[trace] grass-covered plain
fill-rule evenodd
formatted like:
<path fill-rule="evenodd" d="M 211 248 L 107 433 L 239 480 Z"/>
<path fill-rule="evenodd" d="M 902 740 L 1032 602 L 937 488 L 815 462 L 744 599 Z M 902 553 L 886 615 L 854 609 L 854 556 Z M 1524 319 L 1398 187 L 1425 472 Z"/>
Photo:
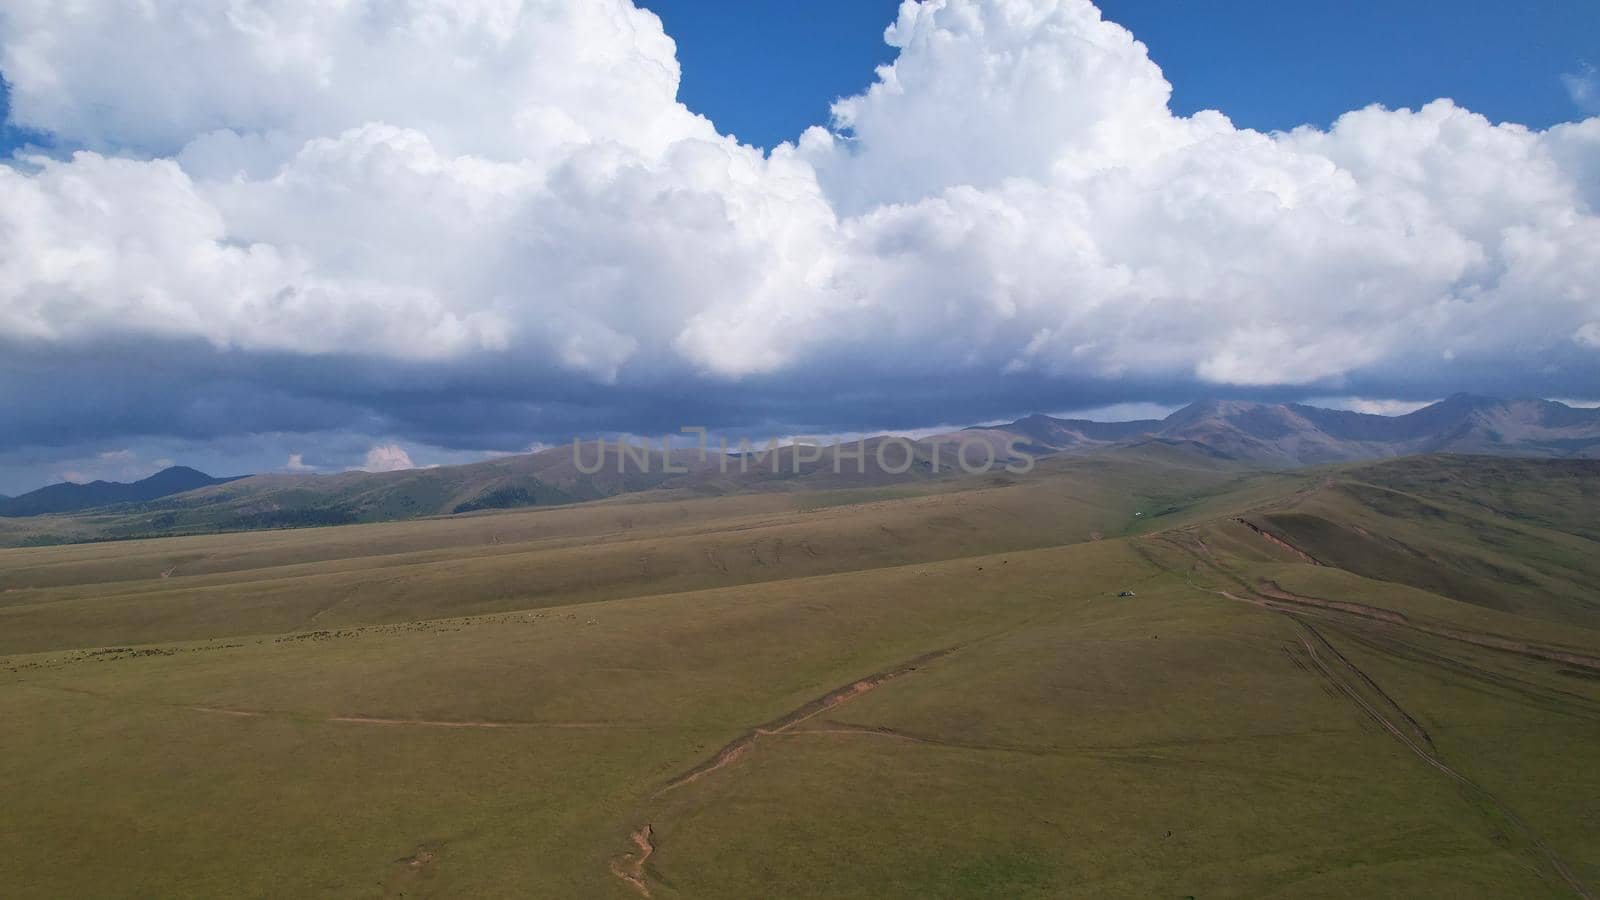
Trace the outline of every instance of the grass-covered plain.
<path fill-rule="evenodd" d="M 1095 897 L 1587 896 L 1600 881 L 1600 783 L 1590 764 L 1600 737 L 1600 632 L 1589 629 L 1594 539 L 1566 493 L 1537 478 L 1596 478 L 1534 465 L 1455 495 L 1473 460 L 1420 460 L 1298 474 L 1255 473 L 1166 450 L 1072 460 L 1010 482 L 956 481 L 895 493 L 873 489 L 623 502 L 368 526 L 0 551 L 0 836 L 9 850 L 6 896 Z M 1347 549 L 1356 539 L 1415 551 L 1393 559 Z M 1371 487 L 1401 494 L 1440 516 L 1372 498 Z"/>

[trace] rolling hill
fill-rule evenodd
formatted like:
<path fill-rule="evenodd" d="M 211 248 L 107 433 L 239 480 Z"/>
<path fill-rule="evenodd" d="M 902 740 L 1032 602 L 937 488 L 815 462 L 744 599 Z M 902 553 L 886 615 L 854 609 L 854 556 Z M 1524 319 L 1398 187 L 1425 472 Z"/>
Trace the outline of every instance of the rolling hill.
<path fill-rule="evenodd" d="M 0 781 L 8 787 L 0 837 L 12 850 L 7 894 L 23 897 L 167 895 L 721 897 L 1589 897 L 1600 882 L 1600 782 L 1590 761 L 1600 736 L 1599 463 L 1435 455 L 1302 469 L 1251 467 L 1188 444 L 1145 443 L 1086 455 L 1058 455 L 1021 476 L 925 478 L 906 490 L 869 487 L 692 494 L 648 491 L 582 504 L 341 527 L 0 550 Z"/>
<path fill-rule="evenodd" d="M 603 459 L 595 442 L 584 444 L 576 457 L 572 445 L 464 465 L 378 473 L 354 471 L 331 475 L 263 475 L 217 482 L 184 493 L 64 515 L 0 522 L 0 546 L 395 521 L 506 509 L 565 505 L 645 492 L 666 500 L 752 492 L 808 492 L 876 486 L 888 490 L 912 490 L 925 481 L 964 475 L 951 451 L 927 443 L 875 437 L 866 441 L 863 460 L 842 459 L 836 473 L 832 456 L 785 446 L 766 454 L 726 455 L 682 448 L 671 452 L 668 472 L 658 444 L 643 463 L 638 452 L 623 453 L 614 442 L 606 445 Z M 994 469 L 999 478 L 1008 459 L 1001 450 Z M 887 442 L 898 446 L 885 447 L 881 466 L 877 448 Z"/>

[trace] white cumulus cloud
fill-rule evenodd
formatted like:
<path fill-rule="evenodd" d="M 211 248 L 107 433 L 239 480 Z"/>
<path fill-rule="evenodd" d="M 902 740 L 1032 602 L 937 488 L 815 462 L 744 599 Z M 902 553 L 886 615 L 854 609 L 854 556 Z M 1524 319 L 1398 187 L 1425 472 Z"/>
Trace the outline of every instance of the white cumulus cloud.
<path fill-rule="evenodd" d="M 416 468 L 408 452 L 398 444 L 387 444 L 373 447 L 367 454 L 364 465 L 358 470 L 369 472 L 390 472 L 408 470 Z M 291 463 L 296 458 L 291 457 Z"/>
<path fill-rule="evenodd" d="M 1329 385 L 1381 373 L 1389 390 L 1467 370 L 1563 372 L 1570 388 L 1593 387 L 1600 362 L 1600 118 L 1540 131 L 1490 121 L 1445 99 L 1416 110 L 1357 109 L 1327 128 L 1268 134 L 1237 128 L 1220 111 L 1174 116 L 1167 79 L 1136 38 L 1085 0 L 906 0 L 885 36 L 899 53 L 862 95 L 838 100 L 832 121 L 770 151 L 740 145 L 679 101 L 676 49 L 655 16 L 623 0 L 232 1 L 14 0 L 0 10 L 0 70 L 12 85 L 13 121 L 82 149 L 60 159 L 19 158 L 0 173 L 0 338 L 47 349 L 104 340 L 197 341 L 227 353 L 385 361 L 478 377 L 569 377 L 600 388 L 679 378 L 716 384 L 848 368 L 911 381 L 924 375 L 1158 381 L 1226 386 Z"/>
<path fill-rule="evenodd" d="M 1562 75 L 1562 81 L 1573 103 L 1587 112 L 1600 112 L 1600 75 L 1592 64 L 1584 64 L 1579 71 Z"/>

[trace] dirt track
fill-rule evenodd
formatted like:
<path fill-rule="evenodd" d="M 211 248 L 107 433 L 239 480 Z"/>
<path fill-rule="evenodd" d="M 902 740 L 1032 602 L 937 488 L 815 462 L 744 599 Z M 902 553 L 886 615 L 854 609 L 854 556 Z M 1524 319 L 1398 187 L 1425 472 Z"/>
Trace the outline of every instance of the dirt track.
<path fill-rule="evenodd" d="M 956 651 L 959 646 L 926 653 L 892 669 L 871 675 L 834 690 L 779 717 L 744 733 L 725 746 L 707 761 L 672 779 L 652 796 L 657 797 L 701 779 L 735 762 L 762 737 L 792 734 L 795 727 L 819 715 L 873 690 L 888 681 L 914 671 L 926 664 Z M 625 854 L 612 862 L 611 871 L 646 898 L 652 895 L 643 873 L 644 862 L 655 852 L 652 826 L 647 824 L 630 836 L 637 850 Z"/>
<path fill-rule="evenodd" d="M 1302 597 L 1289 593 L 1271 582 L 1252 590 L 1238 577 L 1183 542 L 1168 535 L 1166 543 L 1196 558 L 1197 564 L 1241 586 L 1240 592 L 1200 587 L 1184 574 L 1191 587 L 1282 614 L 1303 631 L 1298 640 L 1313 670 L 1422 761 L 1454 782 L 1475 806 L 1509 826 L 1509 830 L 1521 836 L 1533 853 L 1581 899 L 1596 900 L 1585 884 L 1569 868 L 1511 809 L 1482 787 L 1444 762 L 1424 728 L 1365 672 L 1348 659 L 1304 616 L 1319 615 L 1335 625 L 1340 619 L 1382 629 L 1405 629 L 1488 649 L 1498 650 L 1536 659 L 1594 668 L 1600 661 L 1584 654 L 1446 627 L 1414 622 L 1403 614 L 1351 602 Z M 1141 550 L 1146 559 L 1160 566 L 1153 554 Z"/>
<path fill-rule="evenodd" d="M 748 750 L 761 736 L 782 734 L 807 720 L 868 692 L 888 681 L 916 670 L 921 666 L 954 652 L 959 647 L 951 647 L 924 654 L 891 670 L 872 675 L 835 690 L 780 717 L 744 733 L 725 746 L 707 761 L 670 780 L 655 796 L 659 796 L 677 788 L 694 782 L 734 762 Z"/>
<path fill-rule="evenodd" d="M 568 722 L 501 722 L 479 721 L 444 721 L 356 717 L 330 717 L 325 721 L 339 723 L 393 726 L 410 726 L 444 728 L 516 729 L 521 728 L 574 729 L 605 729 L 630 727 L 614 723 Z"/>
<path fill-rule="evenodd" d="M 1312 663 L 1335 688 L 1352 701 L 1382 728 L 1427 764 L 1453 781 L 1467 794 L 1512 827 L 1563 881 L 1582 899 L 1594 900 L 1594 896 L 1559 857 L 1512 811 L 1492 794 L 1442 760 L 1425 731 L 1363 671 L 1351 662 L 1325 637 L 1308 623 L 1290 615 L 1307 633 L 1299 639 Z M 1384 713 L 1378 703 L 1369 698 L 1361 688 L 1363 684 L 1373 691 L 1411 727 L 1405 730 Z M 1332 659 L 1325 659 L 1318 646 L 1328 651 Z"/>
<path fill-rule="evenodd" d="M 1284 590 L 1275 583 L 1268 581 L 1257 588 L 1258 593 L 1268 598 L 1290 604 L 1331 610 L 1363 618 L 1400 626 L 1431 635 L 1488 649 L 1498 650 L 1548 662 L 1559 662 L 1600 672 L 1600 658 L 1563 648 L 1553 647 L 1486 634 L 1414 621 L 1400 613 L 1344 601 L 1335 601 L 1296 595 Z"/>

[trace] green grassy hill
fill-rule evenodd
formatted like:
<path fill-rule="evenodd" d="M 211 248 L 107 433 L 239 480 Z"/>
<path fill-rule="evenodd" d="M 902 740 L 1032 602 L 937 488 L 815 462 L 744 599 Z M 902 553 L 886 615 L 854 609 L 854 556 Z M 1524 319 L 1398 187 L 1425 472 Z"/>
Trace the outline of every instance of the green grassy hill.
<path fill-rule="evenodd" d="M 1408 585 L 1492 609 L 1569 624 L 1600 628 L 1600 555 L 1595 552 L 1600 533 L 1600 461 L 1487 460 L 1473 457 L 1426 457 L 1362 467 L 1339 474 L 1328 486 L 1285 505 L 1248 517 L 1251 522 L 1283 538 L 1325 564 L 1376 579 Z"/>
<path fill-rule="evenodd" d="M 6 551 L 0 581 L 0 652 L 380 623 L 531 608 L 792 578 L 1091 541 L 1129 532 L 1250 487 L 1271 492 L 1292 476 L 1251 473 L 1208 458 L 1163 450 L 1051 462 L 1026 478 L 987 476 L 925 482 L 894 488 L 748 494 L 684 500 L 651 494 L 562 508 L 344 527 L 106 543 Z"/>
<path fill-rule="evenodd" d="M 368 525 L 0 551 L 0 784 L 8 785 L 0 837 L 12 851 L 7 896 L 82 895 L 748 897 L 1589 897 L 1600 883 L 1600 779 L 1588 763 L 1600 734 L 1600 623 L 1593 619 L 1596 471 L 1576 464 L 1433 457 L 1296 473 L 1256 472 L 1175 447 L 1054 461 L 1029 476 L 700 497 L 640 495 L 575 506 Z"/>

